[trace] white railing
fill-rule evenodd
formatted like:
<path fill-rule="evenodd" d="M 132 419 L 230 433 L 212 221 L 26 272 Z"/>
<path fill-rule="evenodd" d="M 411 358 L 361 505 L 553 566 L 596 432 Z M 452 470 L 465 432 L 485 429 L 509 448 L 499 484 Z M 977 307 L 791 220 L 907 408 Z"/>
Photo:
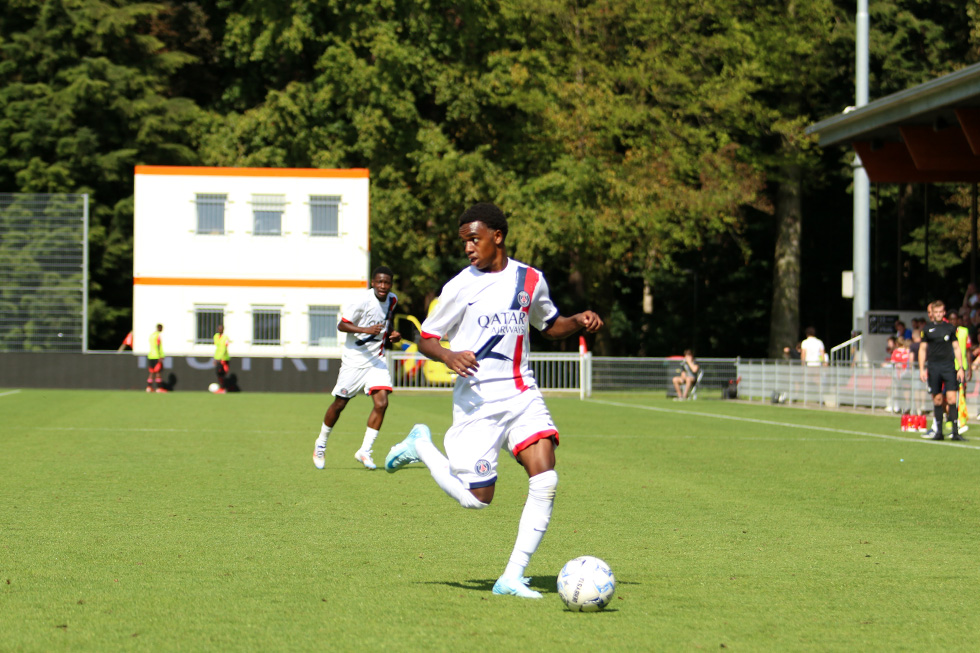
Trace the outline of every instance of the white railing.
<path fill-rule="evenodd" d="M 832 348 L 829 353 L 829 360 L 832 365 L 836 365 L 864 360 L 863 343 L 863 336 L 860 334 Z"/>
<path fill-rule="evenodd" d="M 590 397 L 592 392 L 592 354 L 542 352 L 530 354 L 530 364 L 539 388 L 544 391 L 553 392 L 577 392 L 581 398 Z M 456 375 L 451 373 L 443 364 L 428 359 L 420 353 L 409 353 L 398 351 L 388 351 L 387 356 L 388 364 L 392 377 L 394 390 L 450 390 L 455 382 Z"/>
<path fill-rule="evenodd" d="M 739 359 L 737 366 L 739 377 L 739 398 L 751 400 L 833 407 L 848 406 L 912 413 L 928 412 L 932 411 L 932 401 L 925 384 L 920 380 L 918 367 L 914 362 L 903 368 L 887 363 L 875 363 L 855 361 L 833 365 L 807 366 L 794 361 L 758 360 Z M 980 399 L 977 383 L 971 381 L 966 390 L 967 407 L 971 414 L 976 414 Z"/>

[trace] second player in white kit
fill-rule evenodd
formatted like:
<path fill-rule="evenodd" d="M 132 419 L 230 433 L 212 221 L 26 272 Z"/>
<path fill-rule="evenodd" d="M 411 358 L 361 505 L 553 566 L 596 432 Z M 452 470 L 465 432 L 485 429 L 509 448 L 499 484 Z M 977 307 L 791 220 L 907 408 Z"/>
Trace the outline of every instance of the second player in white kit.
<path fill-rule="evenodd" d="M 341 359 L 341 368 L 332 394 L 336 397 L 325 413 L 320 434 L 315 443 L 313 458 L 314 464 L 319 470 L 325 468 L 325 451 L 329 435 L 349 400 L 362 391 L 373 398 L 373 408 L 368 418 L 364 438 L 354 457 L 370 470 L 377 468 L 371 456 L 373 444 L 382 425 L 392 387 L 391 377 L 384 356 L 384 349 L 386 342 L 400 339 L 400 334 L 392 329 L 392 318 L 397 299 L 392 291 L 392 271 L 381 265 L 372 274 L 371 287 L 363 292 L 362 296 L 342 308 L 341 319 L 338 330 L 347 334 Z"/>

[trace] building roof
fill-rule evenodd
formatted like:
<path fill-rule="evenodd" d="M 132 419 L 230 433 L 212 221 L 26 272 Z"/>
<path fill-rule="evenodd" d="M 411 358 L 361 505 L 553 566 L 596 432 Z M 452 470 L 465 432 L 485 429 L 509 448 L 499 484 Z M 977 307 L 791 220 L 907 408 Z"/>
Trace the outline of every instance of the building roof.
<path fill-rule="evenodd" d="M 822 147 L 848 142 L 858 154 L 872 182 L 980 182 L 980 64 L 974 64 L 957 71 L 844 112 L 811 125 L 806 132 L 817 136 Z"/>

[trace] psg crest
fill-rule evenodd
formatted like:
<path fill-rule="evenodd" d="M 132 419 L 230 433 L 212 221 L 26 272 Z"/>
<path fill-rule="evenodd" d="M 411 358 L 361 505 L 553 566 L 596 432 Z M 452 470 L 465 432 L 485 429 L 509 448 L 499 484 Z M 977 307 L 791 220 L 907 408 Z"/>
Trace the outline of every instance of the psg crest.
<path fill-rule="evenodd" d="M 475 466 L 475 470 L 478 475 L 482 477 L 488 476 L 491 472 L 491 467 L 488 461 L 484 459 L 481 459 L 476 462 Z"/>
<path fill-rule="evenodd" d="M 518 293 L 517 298 L 519 303 L 522 307 L 526 307 L 530 305 L 530 296 L 527 291 L 522 290 Z"/>

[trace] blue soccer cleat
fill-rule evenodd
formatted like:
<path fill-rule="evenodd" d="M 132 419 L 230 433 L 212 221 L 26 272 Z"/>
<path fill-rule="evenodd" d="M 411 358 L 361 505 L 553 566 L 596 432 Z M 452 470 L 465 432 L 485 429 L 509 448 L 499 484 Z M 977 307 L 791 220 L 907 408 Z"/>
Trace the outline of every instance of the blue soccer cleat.
<path fill-rule="evenodd" d="M 416 424 L 405 439 L 391 448 L 385 460 L 385 470 L 390 473 L 393 473 L 406 465 L 413 463 L 420 462 L 416 448 L 416 442 L 419 440 L 426 440 L 431 442 L 431 433 L 429 428 L 423 424 Z"/>
<path fill-rule="evenodd" d="M 500 577 L 494 585 L 492 592 L 499 595 L 511 595 L 523 598 L 529 598 L 538 599 L 543 597 L 539 592 L 532 590 L 526 586 L 524 578 L 514 579 L 507 579 Z"/>

